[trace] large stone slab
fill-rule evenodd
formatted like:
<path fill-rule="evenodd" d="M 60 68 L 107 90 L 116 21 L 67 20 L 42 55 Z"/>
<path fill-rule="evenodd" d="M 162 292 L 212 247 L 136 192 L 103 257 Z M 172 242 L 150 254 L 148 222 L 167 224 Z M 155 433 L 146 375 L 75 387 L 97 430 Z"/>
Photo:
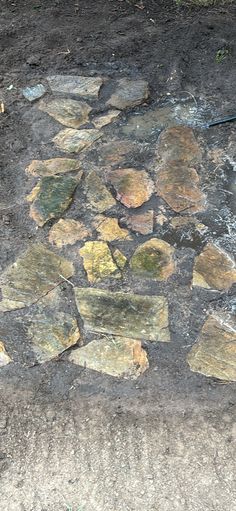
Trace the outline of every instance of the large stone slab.
<path fill-rule="evenodd" d="M 192 128 L 185 126 L 176 126 L 165 129 L 161 134 L 158 140 L 157 149 L 157 159 L 163 163 L 167 163 L 173 161 L 181 161 L 182 163 L 195 164 L 200 162 L 202 158 L 202 150 L 199 144 L 196 139 Z"/>
<path fill-rule="evenodd" d="M 188 356 L 187 360 L 192 371 L 198 372 L 207 376 L 217 378 L 226 381 L 236 381 L 236 324 L 233 324 L 226 315 L 211 315 L 204 324 L 198 339 L 196 343 L 191 350 Z"/>
<path fill-rule="evenodd" d="M 47 160 L 33 160 L 30 165 L 26 168 L 26 172 L 31 175 L 44 177 L 47 176 L 51 176 L 59 174 L 63 174 L 68 172 L 72 172 L 76 171 L 80 169 L 80 164 L 77 160 L 66 158 L 55 158 Z"/>
<path fill-rule="evenodd" d="M 130 266 L 133 272 L 138 276 L 142 278 L 149 278 L 160 281 L 166 280 L 173 274 L 175 269 L 175 265 L 173 257 L 174 253 L 174 248 L 166 242 L 157 238 L 153 238 L 138 247 L 135 251 L 130 261 Z"/>
<path fill-rule="evenodd" d="M 117 108 L 121 110 L 139 105 L 149 98 L 149 88 L 148 83 L 144 80 L 136 79 L 138 80 L 130 80 L 126 78 L 123 78 L 118 81 L 117 88 L 108 101 L 107 104 L 113 107 Z"/>
<path fill-rule="evenodd" d="M 41 101 L 38 106 L 39 110 L 43 111 L 60 123 L 70 128 L 78 128 L 89 121 L 89 114 L 93 109 L 85 102 L 78 101 L 70 99 L 61 98 L 57 98 L 49 101 Z"/>
<path fill-rule="evenodd" d="M 59 284 L 70 277 L 74 274 L 73 264 L 49 250 L 42 243 L 33 244 L 33 245 L 9 267 L 3 273 L 0 282 L 2 297 L 3 298 L 0 302 L 0 311 L 4 312 L 10 310 L 19 309 L 31 305 L 36 302 Z"/>
<path fill-rule="evenodd" d="M 193 286 L 199 286 L 207 289 L 224 290 L 228 290 L 236 281 L 236 267 L 235 262 L 228 253 L 223 250 L 212 243 L 208 243 L 204 248 L 200 255 L 195 258 L 193 273 L 193 280 L 192 282 Z"/>
<path fill-rule="evenodd" d="M 47 78 L 49 84 L 52 91 L 55 92 L 78 95 L 85 98 L 90 98 L 97 99 L 99 92 L 104 80 L 100 77 L 71 76 L 67 75 L 54 75 Z"/>
<path fill-rule="evenodd" d="M 93 225 L 99 234 L 99 239 L 106 241 L 124 240 L 128 240 L 132 239 L 129 234 L 128 230 L 120 227 L 117 218 L 106 217 L 103 215 L 99 215 L 94 219 Z"/>
<path fill-rule="evenodd" d="M 77 306 L 80 314 L 83 320 L 85 329 L 89 331 L 118 335 L 119 336 L 145 340 L 166 342 L 170 340 L 168 324 L 168 304 L 166 298 L 162 296 L 144 296 L 120 292 L 112 292 L 95 288 L 91 289 L 87 288 L 74 288 Z"/>
<path fill-rule="evenodd" d="M 94 142 L 102 136 L 102 134 L 99 130 L 93 129 L 83 129 L 79 130 L 68 128 L 61 131 L 54 137 L 53 141 L 59 149 L 71 153 L 78 153 L 92 145 Z"/>
<path fill-rule="evenodd" d="M 85 182 L 85 187 L 87 198 L 88 203 L 88 207 L 100 213 L 102 213 L 116 205 L 116 201 L 115 200 L 104 184 L 101 179 L 95 171 L 93 171 L 86 175 Z"/>
<path fill-rule="evenodd" d="M 8 354 L 6 350 L 3 342 L 1 340 L 0 343 L 0 367 L 6 366 L 8 364 L 12 361 Z"/>
<path fill-rule="evenodd" d="M 107 181 L 113 186 L 116 192 L 116 198 L 123 204 L 128 208 L 136 208 L 140 206 L 149 200 L 154 190 L 153 183 L 149 176 L 147 172 L 143 170 L 138 170 L 131 168 L 125 169 L 118 169 L 107 173 L 106 177 Z"/>
<path fill-rule="evenodd" d="M 87 237 L 91 236 L 91 231 L 86 228 L 82 222 L 71 219 L 61 219 L 49 230 L 49 239 L 50 243 L 55 244 L 59 249 L 66 245 L 74 245 L 77 241 L 86 239 Z"/>
<path fill-rule="evenodd" d="M 88 279 L 90 283 L 94 283 L 109 277 L 120 278 L 121 274 L 118 267 L 115 262 L 113 258 L 110 250 L 107 243 L 102 241 L 87 241 L 84 245 L 79 252 L 83 260 L 84 268 L 87 274 Z"/>
<path fill-rule="evenodd" d="M 28 197 L 28 200 L 33 202 L 30 208 L 30 215 L 37 224 L 37 225 L 42 226 L 49 220 L 55 218 L 59 218 L 62 214 L 69 206 L 72 200 L 72 197 L 77 186 L 82 176 L 82 172 L 75 177 L 65 176 L 49 176 L 42 178 Z"/>
<path fill-rule="evenodd" d="M 113 376 L 128 379 L 135 379 L 146 370 L 149 366 L 148 360 L 146 352 L 142 349 L 141 342 L 136 340 L 120 337 L 106 337 L 106 338 L 95 340 L 83 347 L 73 351 L 69 357 L 70 361 L 81 366 L 101 372 Z"/>

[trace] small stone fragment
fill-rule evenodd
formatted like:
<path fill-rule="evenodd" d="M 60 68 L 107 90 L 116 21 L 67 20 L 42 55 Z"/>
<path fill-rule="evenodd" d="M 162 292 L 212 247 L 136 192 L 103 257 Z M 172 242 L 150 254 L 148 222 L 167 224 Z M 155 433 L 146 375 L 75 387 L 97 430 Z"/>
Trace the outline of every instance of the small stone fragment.
<path fill-rule="evenodd" d="M 159 281 L 166 280 L 172 275 L 175 269 L 174 259 L 173 261 L 174 248 L 164 241 L 156 238 L 152 238 L 143 244 L 138 247 L 134 253 L 130 261 L 130 266 L 133 272 L 137 275 L 143 278 L 149 278 L 154 279 Z"/>
<path fill-rule="evenodd" d="M 58 98 L 45 102 L 46 101 L 41 101 L 38 106 L 39 110 L 43 111 L 55 119 L 60 123 L 70 128 L 78 128 L 89 121 L 89 113 L 93 110 L 87 103 L 74 100 L 70 99 Z"/>
<path fill-rule="evenodd" d="M 61 312 L 49 311 L 45 310 L 45 313 L 36 314 L 32 320 L 29 328 L 28 329 L 28 335 L 30 336 L 33 350 L 39 363 L 44 363 L 56 357 L 64 351 L 77 343 L 80 337 L 80 333 L 77 324 L 76 320 L 72 318 L 69 314 Z"/>
<path fill-rule="evenodd" d="M 127 262 L 127 258 L 126 257 L 119 249 L 115 249 L 113 253 L 113 258 L 115 261 L 119 269 L 122 270 L 125 268 Z"/>
<path fill-rule="evenodd" d="M 193 280 L 192 282 L 193 286 L 197 286 L 209 289 L 213 289 L 221 291 L 230 289 L 235 282 L 236 284 L 236 268 L 234 260 L 230 256 L 230 255 L 223 250 L 212 243 L 208 243 L 204 248 L 200 255 L 196 257 L 193 270 Z"/>
<path fill-rule="evenodd" d="M 92 209 L 100 213 L 104 212 L 112 207 L 116 205 L 116 201 L 103 183 L 101 179 L 95 171 L 92 171 L 86 176 L 85 181 L 86 193 L 88 202 L 88 206 Z"/>
<path fill-rule="evenodd" d="M 141 104 L 148 99 L 149 95 L 149 88 L 148 83 L 144 80 L 130 80 L 126 78 L 121 78 L 118 82 L 117 88 L 107 103 L 107 104 L 111 106 L 122 110 L 126 108 L 129 108 L 137 106 Z"/>
<path fill-rule="evenodd" d="M 73 245 L 79 240 L 83 240 L 92 235 L 91 233 L 85 226 L 82 222 L 71 219 L 61 219 L 49 230 L 49 239 L 50 243 L 55 244 L 59 249 L 66 245 Z"/>
<path fill-rule="evenodd" d="M 217 378 L 226 381 L 236 381 L 236 326 L 233 326 L 226 316 L 227 315 L 211 315 L 204 324 L 198 339 L 196 343 L 191 350 L 187 359 L 189 365 L 192 371 L 200 373 L 210 377 Z"/>
<path fill-rule="evenodd" d="M 90 146 L 98 139 L 103 135 L 99 130 L 93 129 L 83 129 L 79 130 L 68 128 L 61 131 L 54 137 L 53 141 L 59 149 L 71 153 L 78 153 L 86 148 Z"/>
<path fill-rule="evenodd" d="M 114 292 L 93 288 L 74 288 L 77 306 L 80 314 L 84 322 L 85 329 L 89 331 L 105 333 L 126 337 L 128 334 L 130 338 L 145 340 L 166 342 L 170 340 L 170 336 L 168 326 L 168 306 L 166 298 L 162 296 L 144 296 L 120 292 Z"/>
<path fill-rule="evenodd" d="M 107 180 L 114 188 L 117 194 L 117 199 L 128 208 L 136 208 L 140 206 L 149 200 L 154 190 L 153 184 L 147 172 L 143 170 L 138 170 L 131 168 L 125 169 L 118 169 L 107 173 Z"/>
<path fill-rule="evenodd" d="M 0 341 L 0 367 L 2 367 L 8 364 L 12 361 L 8 354 L 7 353 L 3 342 Z"/>
<path fill-rule="evenodd" d="M 111 252 L 106 242 L 100 241 L 87 241 L 84 245 L 79 251 L 80 254 L 83 259 L 84 268 L 87 274 L 88 279 L 90 283 L 94 283 L 103 279 L 110 277 L 116 278 L 120 278 L 121 274 L 119 270 L 112 257 Z"/>
<path fill-rule="evenodd" d="M 72 263 L 48 250 L 43 244 L 38 243 L 33 245 L 9 267 L 2 274 L 0 283 L 3 300 L 0 303 L 0 311 L 4 312 L 29 306 L 36 302 L 64 280 L 70 278 L 74 273 L 74 269 Z"/>
<path fill-rule="evenodd" d="M 76 171 L 80 169 L 80 164 L 77 160 L 66 158 L 53 158 L 55 159 L 43 160 L 33 160 L 30 165 L 26 168 L 26 172 L 31 175 L 44 177 L 59 174 Z"/>
<path fill-rule="evenodd" d="M 106 337 L 106 338 L 95 340 L 83 347 L 76 350 L 69 356 L 69 360 L 74 363 L 93 370 L 108 374 L 115 377 L 121 377 L 127 379 L 137 379 L 149 366 L 148 360 L 146 352 L 142 349 L 141 342 L 133 339 L 118 337 Z"/>
<path fill-rule="evenodd" d="M 72 196 L 83 173 L 79 173 L 77 177 L 61 176 L 48 176 L 41 179 L 41 180 L 32 192 L 30 196 L 28 196 L 28 200 L 32 200 L 32 196 L 34 201 L 30 208 L 30 216 L 41 228 L 49 219 L 60 217 L 64 211 L 68 208 L 72 200 Z"/>
<path fill-rule="evenodd" d="M 125 221 L 127 226 L 133 231 L 137 233 L 139 233 L 143 235 L 151 234 L 153 232 L 154 218 L 154 214 L 153 210 L 149 210 L 144 213 L 140 214 L 126 216 L 124 220 Z"/>
<path fill-rule="evenodd" d="M 121 112 L 118 110 L 110 110 L 109 112 L 105 113 L 102 114 L 92 119 L 92 123 L 96 129 L 100 129 L 118 118 Z"/>
<path fill-rule="evenodd" d="M 92 98 L 97 99 L 99 92 L 104 80 L 100 77 L 90 77 L 78 76 L 58 75 L 53 76 L 49 76 L 47 79 L 49 83 L 50 87 L 53 92 L 67 93 L 81 96 L 85 98 Z"/>
<path fill-rule="evenodd" d="M 157 215 L 156 218 L 156 223 L 162 226 L 168 221 L 168 218 L 162 213 L 161 213 Z"/>
<path fill-rule="evenodd" d="M 130 240 L 131 238 L 129 235 L 129 231 L 126 229 L 120 227 L 118 223 L 118 219 L 116 218 L 109 218 L 102 215 L 98 215 L 93 223 L 94 228 L 100 233 L 99 239 L 106 241 L 122 240 L 127 239 L 125 240 Z"/>
<path fill-rule="evenodd" d="M 31 102 L 33 102 L 38 99 L 45 95 L 46 91 L 46 89 L 43 84 L 38 84 L 36 85 L 31 87 L 27 87 L 22 90 L 22 93 L 25 98 L 26 99 Z"/>

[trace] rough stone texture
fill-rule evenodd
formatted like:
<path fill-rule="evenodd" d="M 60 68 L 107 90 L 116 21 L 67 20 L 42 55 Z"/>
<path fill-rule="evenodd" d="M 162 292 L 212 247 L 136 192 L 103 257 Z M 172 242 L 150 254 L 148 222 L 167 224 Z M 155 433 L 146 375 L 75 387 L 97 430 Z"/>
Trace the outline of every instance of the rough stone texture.
<path fill-rule="evenodd" d="M 103 79 L 100 77 L 88 77 L 80 76 L 58 75 L 50 76 L 47 79 L 51 89 L 54 92 L 66 93 L 80 96 L 86 98 L 97 98 L 101 87 L 103 83 Z"/>
<path fill-rule="evenodd" d="M 90 236 L 91 236 L 91 231 L 87 229 L 83 223 L 79 221 L 76 221 L 72 219 L 61 219 L 49 230 L 49 239 L 50 243 L 55 244 L 59 249 L 66 245 L 73 245 L 79 240 L 83 240 Z"/>
<path fill-rule="evenodd" d="M 88 122 L 89 118 L 89 113 L 93 110 L 86 102 L 82 102 L 70 99 L 61 98 L 57 98 L 49 101 L 44 100 L 39 103 L 38 108 L 42 111 L 46 113 L 60 123 L 68 127 L 77 129 L 82 125 Z"/>
<path fill-rule="evenodd" d="M 95 129 L 84 129 L 78 130 L 70 128 L 61 131 L 54 137 L 53 141 L 59 149 L 71 153 L 78 153 L 88 147 L 92 145 L 96 140 L 102 136 L 102 133 Z"/>
<path fill-rule="evenodd" d="M 202 157 L 202 150 L 195 137 L 192 128 L 185 126 L 174 126 L 163 131 L 160 136 L 158 140 L 157 149 L 157 158 L 163 163 L 169 163 L 175 161 L 180 161 L 184 164 L 192 165 L 201 161 Z"/>
<path fill-rule="evenodd" d="M 97 212 L 102 213 L 116 205 L 116 201 L 115 200 L 104 184 L 101 179 L 95 171 L 92 171 L 86 176 L 85 181 L 85 185 L 87 198 L 88 206 Z"/>
<path fill-rule="evenodd" d="M 46 91 L 46 89 L 43 84 L 38 84 L 36 85 L 31 87 L 27 87 L 22 90 L 22 93 L 25 98 L 26 99 L 31 102 L 33 102 L 45 95 Z"/>
<path fill-rule="evenodd" d="M 121 276 L 120 272 L 112 257 L 111 252 L 106 242 L 100 241 L 87 241 L 84 245 L 79 251 L 80 254 L 83 259 L 84 268 L 87 274 L 88 279 L 90 283 L 94 283 L 106 278 L 111 277 L 116 278 L 120 278 Z"/>
<path fill-rule="evenodd" d="M 12 361 L 8 354 L 6 350 L 3 342 L 1 340 L 0 343 L 0 367 L 6 366 L 7 365 Z"/>
<path fill-rule="evenodd" d="M 3 272 L 0 283 L 3 300 L 0 303 L 0 311 L 5 311 L 23 308 L 36 302 L 54 288 L 66 278 L 71 277 L 74 273 L 73 264 L 49 250 L 41 243 L 34 244 L 10 266 Z"/>
<path fill-rule="evenodd" d="M 130 261 L 130 266 L 133 272 L 137 275 L 143 278 L 149 278 L 157 280 L 167 280 L 173 273 L 175 269 L 175 266 L 173 258 L 174 252 L 174 248 L 170 246 L 167 242 L 156 238 L 152 238 L 143 244 L 138 247 L 134 253 Z"/>
<path fill-rule="evenodd" d="M 118 82 L 117 88 L 108 101 L 107 104 L 122 110 L 126 108 L 134 107 L 144 102 L 149 96 L 149 90 L 148 83 L 144 80 L 130 80 L 126 78 L 121 78 Z"/>
<path fill-rule="evenodd" d="M 103 339 L 94 340 L 84 347 L 77 349 L 70 355 L 69 360 L 72 362 L 85 367 L 91 369 L 117 377 L 122 377 L 128 379 L 135 379 L 147 369 L 149 365 L 146 353 L 142 348 L 140 341 L 122 337 L 109 338 L 107 337 Z"/>
<path fill-rule="evenodd" d="M 30 215 L 37 224 L 37 225 L 42 226 L 50 219 L 60 217 L 64 211 L 68 208 L 72 200 L 73 194 L 82 176 L 82 172 L 75 177 L 63 176 L 49 176 L 42 178 L 38 185 L 33 189 L 32 194 L 28 197 L 28 201 L 34 201 L 30 208 Z"/>
<path fill-rule="evenodd" d="M 125 169 L 118 169 L 107 173 L 106 177 L 108 182 L 113 186 L 116 192 L 116 198 L 123 204 L 128 208 L 136 208 L 140 206 L 149 200 L 154 190 L 153 184 L 147 172 L 143 170 L 138 170 L 131 168 Z"/>
<path fill-rule="evenodd" d="M 144 235 L 151 234 L 153 231 L 154 219 L 154 212 L 153 210 L 149 210 L 145 212 L 140 214 L 132 215 L 127 216 L 123 219 L 128 227 L 133 231 L 140 234 Z"/>
<path fill-rule="evenodd" d="M 202 223 L 196 218 L 185 216 L 176 216 L 171 219 L 170 224 L 174 229 L 180 229 L 185 227 L 188 226 L 194 225 L 198 231 L 203 232 L 207 231 L 208 229 L 208 227 Z"/>
<path fill-rule="evenodd" d="M 125 268 L 127 262 L 127 258 L 126 257 L 119 249 L 115 249 L 113 253 L 113 257 L 118 267 L 122 270 Z"/>
<path fill-rule="evenodd" d="M 102 215 L 98 215 L 95 219 L 93 223 L 93 225 L 99 234 L 99 239 L 105 241 L 124 240 L 128 240 L 132 239 L 129 234 L 128 230 L 120 227 L 118 223 L 118 219 L 116 218 L 109 218 Z"/>
<path fill-rule="evenodd" d="M 212 377 L 227 381 L 236 381 L 236 324 L 231 322 L 227 315 L 211 315 L 204 324 L 198 339 L 196 343 L 191 350 L 187 359 L 192 371 L 198 372 L 210 377 Z"/>
<path fill-rule="evenodd" d="M 102 144 L 99 148 L 98 155 L 98 159 L 100 164 L 105 167 L 109 167 L 115 165 L 123 165 L 127 159 L 130 159 L 133 152 L 137 151 L 138 146 L 137 143 L 127 140 L 116 140 Z"/>
<path fill-rule="evenodd" d="M 30 165 L 26 168 L 26 172 L 31 175 L 44 177 L 76 171 L 80 169 L 80 164 L 77 160 L 66 158 L 55 158 L 47 160 L 33 160 Z"/>
<path fill-rule="evenodd" d="M 100 129 L 118 118 L 121 112 L 118 110 L 109 110 L 111 111 L 102 114 L 93 118 L 92 121 L 92 123 L 96 129 Z"/>
<path fill-rule="evenodd" d="M 193 286 L 197 286 L 209 289 L 215 289 L 220 291 L 227 290 L 236 282 L 236 268 L 234 260 L 224 250 L 209 242 L 204 248 L 200 255 L 196 257 L 193 270 L 193 280 L 192 282 Z"/>
<path fill-rule="evenodd" d="M 122 131 L 124 134 L 129 136 L 132 135 L 139 139 L 144 140 L 160 131 L 161 129 L 166 128 L 174 123 L 173 116 L 173 107 L 168 106 L 166 107 L 153 109 L 141 114 L 136 113 L 129 117 L 126 124 L 122 127 Z"/>
<path fill-rule="evenodd" d="M 98 289 L 80 288 L 74 288 L 77 306 L 80 314 L 84 322 L 85 329 L 89 331 L 112 334 L 136 339 L 165 342 L 170 340 L 170 336 L 168 326 L 168 306 L 166 298 L 162 296 L 143 296 L 129 293 L 117 292 L 112 292 Z"/>

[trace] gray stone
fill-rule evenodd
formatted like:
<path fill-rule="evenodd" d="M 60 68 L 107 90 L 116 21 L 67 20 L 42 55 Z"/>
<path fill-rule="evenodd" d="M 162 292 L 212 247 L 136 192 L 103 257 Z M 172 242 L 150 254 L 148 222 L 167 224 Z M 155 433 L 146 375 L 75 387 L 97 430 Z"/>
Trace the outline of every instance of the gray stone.
<path fill-rule="evenodd" d="M 47 78 L 49 84 L 52 91 L 55 92 L 65 93 L 77 95 L 87 98 L 92 98 L 97 99 L 99 92 L 104 80 L 100 77 L 71 76 L 67 75 L 54 75 Z"/>

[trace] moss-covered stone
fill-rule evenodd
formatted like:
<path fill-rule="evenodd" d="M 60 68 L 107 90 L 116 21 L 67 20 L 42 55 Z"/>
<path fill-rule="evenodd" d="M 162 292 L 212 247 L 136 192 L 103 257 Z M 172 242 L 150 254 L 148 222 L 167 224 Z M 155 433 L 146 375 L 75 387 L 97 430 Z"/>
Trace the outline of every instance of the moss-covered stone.
<path fill-rule="evenodd" d="M 143 244 L 137 248 L 130 261 L 130 266 L 133 272 L 137 275 L 143 278 L 151 278 L 157 280 L 165 280 L 174 272 L 175 266 L 173 259 L 174 249 L 167 243 L 162 240 L 154 238 Z"/>

